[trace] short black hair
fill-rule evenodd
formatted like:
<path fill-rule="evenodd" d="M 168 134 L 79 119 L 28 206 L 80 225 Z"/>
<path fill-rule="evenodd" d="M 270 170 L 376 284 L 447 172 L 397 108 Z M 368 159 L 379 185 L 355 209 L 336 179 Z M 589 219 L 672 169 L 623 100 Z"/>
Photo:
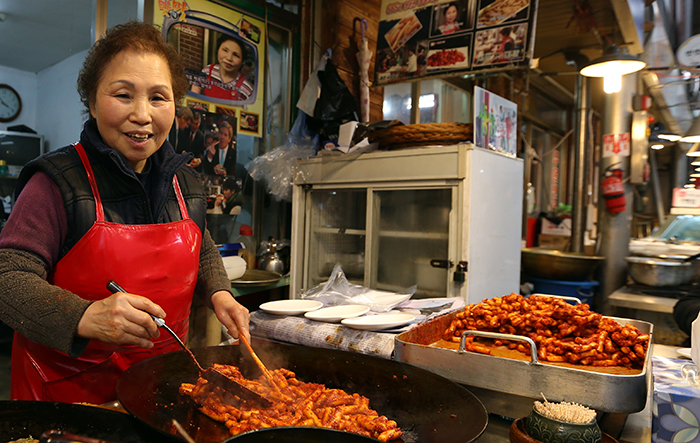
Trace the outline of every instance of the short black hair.
<path fill-rule="evenodd" d="M 216 48 L 217 50 L 227 41 L 232 41 L 238 44 L 241 49 L 241 60 L 245 60 L 249 58 L 248 49 L 247 45 L 239 38 L 231 35 L 222 33 L 217 40 L 217 44 Z"/>
<path fill-rule="evenodd" d="M 235 191 L 233 192 L 240 190 L 240 189 L 237 182 L 235 178 L 231 176 L 227 176 L 222 185 L 223 189 L 226 190 Z"/>

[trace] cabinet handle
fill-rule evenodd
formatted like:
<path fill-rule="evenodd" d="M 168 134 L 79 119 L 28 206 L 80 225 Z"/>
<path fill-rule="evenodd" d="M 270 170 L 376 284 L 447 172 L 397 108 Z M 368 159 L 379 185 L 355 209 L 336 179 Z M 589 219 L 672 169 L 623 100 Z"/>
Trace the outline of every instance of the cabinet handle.
<path fill-rule="evenodd" d="M 436 268 L 440 268 L 449 269 L 453 267 L 455 265 L 449 260 L 431 259 L 430 263 L 432 267 Z"/>

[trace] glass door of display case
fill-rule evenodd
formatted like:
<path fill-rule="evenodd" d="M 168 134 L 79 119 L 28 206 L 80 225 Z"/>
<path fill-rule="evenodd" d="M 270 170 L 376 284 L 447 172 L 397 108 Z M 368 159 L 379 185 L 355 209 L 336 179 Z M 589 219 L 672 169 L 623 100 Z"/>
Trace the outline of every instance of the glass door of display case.
<path fill-rule="evenodd" d="M 310 191 L 308 214 L 310 222 L 307 226 L 306 287 L 311 287 L 328 279 L 335 265 L 339 264 L 350 283 L 391 291 L 398 291 L 417 285 L 416 298 L 446 296 L 448 273 L 450 212 L 452 205 L 452 188 L 426 189 L 392 189 L 372 188 L 350 189 L 314 189 Z"/>
<path fill-rule="evenodd" d="M 414 285 L 418 288 L 415 298 L 444 296 L 447 291 L 447 271 L 449 267 L 449 217 L 452 205 L 452 188 L 418 189 L 386 190 L 375 192 L 374 198 L 379 211 L 376 225 L 377 229 L 373 231 L 372 256 L 378 258 L 374 261 L 369 286 L 392 291 L 398 291 Z"/>
<path fill-rule="evenodd" d="M 340 264 L 346 276 L 351 283 L 363 285 L 365 276 L 366 213 L 367 207 L 367 194 L 365 189 L 340 189 L 326 190 L 320 189 L 311 191 L 309 232 L 307 237 L 309 240 L 307 261 L 308 278 L 307 282 L 310 287 L 327 280 L 336 264 Z"/>

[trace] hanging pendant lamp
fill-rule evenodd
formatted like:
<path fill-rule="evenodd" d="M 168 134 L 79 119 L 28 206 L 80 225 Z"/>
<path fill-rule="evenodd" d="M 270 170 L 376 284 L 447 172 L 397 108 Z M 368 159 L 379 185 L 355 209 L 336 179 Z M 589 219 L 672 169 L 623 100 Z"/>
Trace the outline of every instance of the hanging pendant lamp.
<path fill-rule="evenodd" d="M 594 60 L 579 71 L 581 75 L 589 77 L 603 77 L 604 81 L 604 91 L 609 94 L 615 93 L 621 91 L 622 79 L 622 75 L 624 75 L 639 71 L 645 67 L 646 63 L 634 56 L 623 52 L 618 46 L 613 44 L 607 48 L 602 56 Z"/>

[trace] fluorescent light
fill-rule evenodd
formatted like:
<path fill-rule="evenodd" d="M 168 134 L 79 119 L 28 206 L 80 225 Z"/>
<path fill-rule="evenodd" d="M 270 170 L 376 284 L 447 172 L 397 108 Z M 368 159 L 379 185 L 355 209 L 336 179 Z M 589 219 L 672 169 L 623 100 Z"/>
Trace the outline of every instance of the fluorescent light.
<path fill-rule="evenodd" d="M 691 157 L 700 157 L 700 153 L 699 146 L 700 148 L 700 143 L 694 143 L 686 153 L 686 156 Z"/>
<path fill-rule="evenodd" d="M 650 148 L 655 150 L 659 150 L 664 148 L 664 145 L 662 144 L 654 144 L 650 146 Z"/>
<path fill-rule="evenodd" d="M 673 142 L 678 141 L 682 138 L 680 135 L 672 134 L 659 134 L 657 137 L 660 139 L 671 141 Z"/>
<path fill-rule="evenodd" d="M 610 94 L 616 93 L 620 92 L 622 85 L 622 75 L 618 74 L 614 72 L 610 72 L 603 77 L 603 88 L 605 93 Z"/>
<path fill-rule="evenodd" d="M 681 137 L 679 141 L 689 143 L 700 143 L 700 116 L 694 120 L 694 121 L 690 128 L 683 137 Z"/>

